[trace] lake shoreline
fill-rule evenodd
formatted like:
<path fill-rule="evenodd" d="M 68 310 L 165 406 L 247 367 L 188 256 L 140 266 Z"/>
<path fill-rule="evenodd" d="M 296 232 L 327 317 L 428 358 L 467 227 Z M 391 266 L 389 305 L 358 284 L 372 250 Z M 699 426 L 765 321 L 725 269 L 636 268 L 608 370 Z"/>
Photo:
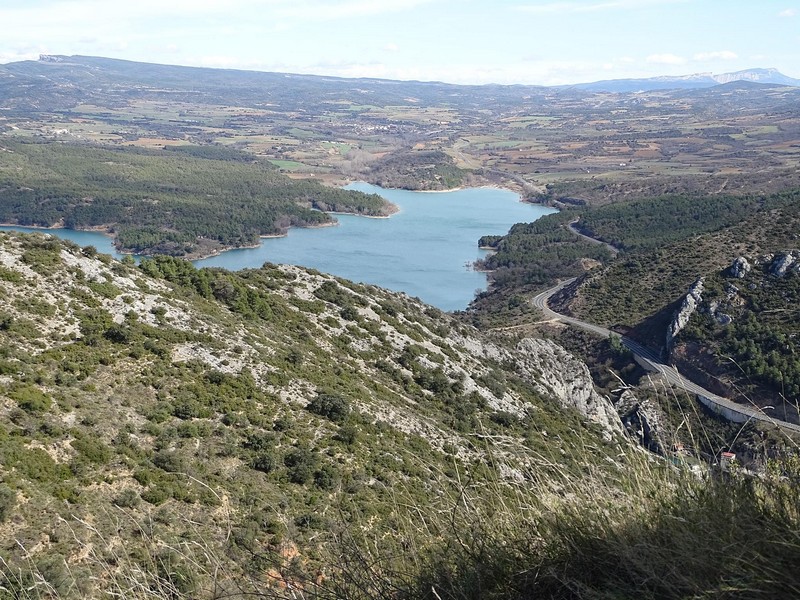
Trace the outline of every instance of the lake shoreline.
<path fill-rule="evenodd" d="M 555 209 L 522 201 L 520 195 L 513 190 L 496 186 L 469 187 L 447 193 L 440 191 L 422 192 L 381 188 L 363 183 L 352 185 L 351 189 L 378 194 L 398 208 L 392 215 L 366 215 L 355 212 L 328 212 L 334 219 L 310 226 L 290 227 L 285 230 L 260 236 L 249 245 L 221 248 L 218 241 L 200 238 L 197 242 L 197 254 L 182 257 L 192 261 L 197 268 L 219 268 L 228 270 L 257 269 L 267 262 L 298 265 L 362 283 L 375 285 L 416 297 L 444 311 L 464 310 L 477 294 L 487 289 L 490 283 L 479 259 L 486 256 L 486 250 L 478 248 L 477 242 L 483 235 L 505 235 L 514 223 L 533 221 Z M 44 233 L 71 240 L 81 246 L 92 246 L 119 259 L 124 257 L 112 244 L 113 237 L 107 226 L 87 230 L 69 230 L 57 227 L 29 228 L 11 223 L 11 228 Z M 401 217 L 392 219 L 399 212 Z"/>
<path fill-rule="evenodd" d="M 136 252 L 119 248 L 116 243 L 116 237 L 112 232 L 113 225 L 105 225 L 82 228 L 70 228 L 65 226 L 63 220 L 51 226 L 31 225 L 22 225 L 18 223 L 0 223 L 0 227 L 15 228 L 21 228 L 44 233 L 63 230 L 67 231 L 102 234 L 111 240 L 115 252 L 121 255 L 137 256 Z M 197 253 L 193 252 L 187 253 L 179 257 L 193 262 L 216 257 L 226 252 L 243 249 L 257 249 L 263 244 L 259 243 L 237 246 L 221 246 L 210 251 Z M 285 231 L 280 233 L 258 235 L 259 239 L 272 239 L 288 237 L 290 229 L 319 229 L 329 227 L 335 227 L 341 225 L 337 220 L 331 222 L 301 226 L 288 226 Z M 375 219 L 387 219 L 401 211 L 393 202 L 388 204 L 397 209 L 388 215 L 366 215 L 354 212 L 329 211 L 325 214 L 338 215 L 347 215 Z M 151 257 L 155 254 L 143 254 L 144 257 Z"/>

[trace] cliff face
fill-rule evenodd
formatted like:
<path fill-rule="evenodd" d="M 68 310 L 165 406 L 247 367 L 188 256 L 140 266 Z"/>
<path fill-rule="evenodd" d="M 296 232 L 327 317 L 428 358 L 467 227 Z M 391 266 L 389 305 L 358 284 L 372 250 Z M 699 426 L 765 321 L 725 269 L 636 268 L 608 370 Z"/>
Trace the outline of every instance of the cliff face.
<path fill-rule="evenodd" d="M 341 502 L 375 513 L 368 527 L 380 528 L 393 509 L 385 491 L 399 486 L 424 506 L 435 501 L 437 490 L 459 485 L 456 473 L 491 464 L 505 477 L 525 472 L 545 454 L 563 461 L 587 441 L 607 447 L 588 423 L 599 424 L 607 441 L 622 430 L 608 403 L 593 390 L 587 368 L 555 343 L 526 338 L 513 345 L 490 339 L 437 310 L 401 295 L 295 267 L 269 266 L 246 272 L 199 271 L 179 259 L 158 258 L 137 268 L 47 237 L 1 234 L 0 239 L 0 348 L 0 459 L 0 503 L 9 503 L 3 539 L 20 541 L 0 550 L 14 564 L 29 558 L 57 556 L 90 572 L 94 568 L 85 551 L 91 535 L 110 536 L 133 552 L 150 542 L 127 537 L 156 512 L 166 517 L 152 525 L 151 542 L 169 544 L 182 536 L 202 535 L 210 547 L 243 565 L 254 556 L 289 544 L 302 554 L 318 533 L 331 527 L 327 510 Z M 230 527 L 246 536 L 248 546 L 231 546 Z"/>
<path fill-rule="evenodd" d="M 621 420 L 610 401 L 595 390 L 589 371 L 586 365 L 561 347 L 550 341 L 541 339 L 527 338 L 518 343 L 517 350 L 523 354 L 522 365 L 525 372 L 543 393 L 555 397 L 562 406 L 574 409 L 602 428 L 604 437 L 609 441 L 614 434 L 622 434 Z"/>

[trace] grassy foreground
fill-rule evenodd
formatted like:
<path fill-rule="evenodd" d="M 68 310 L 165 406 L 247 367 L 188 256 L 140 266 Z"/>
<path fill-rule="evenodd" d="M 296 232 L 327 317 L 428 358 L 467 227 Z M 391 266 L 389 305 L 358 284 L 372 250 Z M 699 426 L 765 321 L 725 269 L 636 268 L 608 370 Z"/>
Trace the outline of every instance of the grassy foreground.
<path fill-rule="evenodd" d="M 263 572 L 246 580 L 218 571 L 221 561 L 197 540 L 188 539 L 177 547 L 155 549 L 150 563 L 106 565 L 113 584 L 106 587 L 109 598 L 339 598 L 358 599 L 599 598 L 800 598 L 800 572 L 795 568 L 800 558 L 800 461 L 795 457 L 770 462 L 760 477 L 738 472 L 709 474 L 675 465 L 631 447 L 610 469 L 587 466 L 584 474 L 570 474 L 543 457 L 537 472 L 519 473 L 514 495 L 508 493 L 508 483 L 473 483 L 465 472 L 460 494 L 444 497 L 433 507 L 411 503 L 401 487 L 396 492 L 395 530 L 359 535 L 347 506 L 339 508 L 351 525 L 333 530 L 319 542 L 325 568 L 308 573 L 288 552 L 282 564 L 265 564 Z M 0 598 L 72 598 L 80 588 L 66 564 L 6 573 L 0 589 Z M 90 556 L 106 541 L 99 538 L 85 546 Z"/>

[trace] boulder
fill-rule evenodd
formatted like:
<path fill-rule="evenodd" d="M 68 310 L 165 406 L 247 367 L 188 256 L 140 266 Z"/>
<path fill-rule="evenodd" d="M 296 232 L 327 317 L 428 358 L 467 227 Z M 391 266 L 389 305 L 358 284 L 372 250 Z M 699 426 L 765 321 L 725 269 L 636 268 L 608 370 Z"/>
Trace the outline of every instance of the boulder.
<path fill-rule="evenodd" d="M 776 277 L 781 278 L 785 276 L 789 269 L 796 260 L 794 256 L 790 251 L 785 254 L 781 255 L 775 258 L 770 266 L 770 274 Z"/>
<path fill-rule="evenodd" d="M 750 264 L 744 256 L 740 256 L 736 258 L 730 268 L 730 272 L 732 276 L 741 279 L 745 277 L 749 273 L 752 268 Z"/>

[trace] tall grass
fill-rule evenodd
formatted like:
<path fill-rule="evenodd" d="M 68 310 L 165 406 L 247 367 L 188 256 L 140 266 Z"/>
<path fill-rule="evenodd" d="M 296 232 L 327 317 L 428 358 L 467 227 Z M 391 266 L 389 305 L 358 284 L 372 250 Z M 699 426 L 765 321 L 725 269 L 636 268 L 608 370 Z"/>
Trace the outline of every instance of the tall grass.
<path fill-rule="evenodd" d="M 794 455 L 773 463 L 760 475 L 691 470 L 627 445 L 614 460 L 599 463 L 586 460 L 590 446 L 575 451 L 580 471 L 568 470 L 546 457 L 522 470 L 511 457 L 505 465 L 498 460 L 476 478 L 462 468 L 455 469 L 460 485 L 452 486 L 452 473 L 442 474 L 442 488 L 430 490 L 434 501 L 424 505 L 400 485 L 394 491 L 394 510 L 389 522 L 376 523 L 361 517 L 354 506 L 341 505 L 340 525 L 319 543 L 320 563 L 275 565 L 256 576 L 236 569 L 220 550 L 193 539 L 169 547 L 159 540 L 149 540 L 150 552 L 133 560 L 120 548 L 111 553 L 99 532 L 77 532 L 87 550 L 87 565 L 95 581 L 85 583 L 69 564 L 45 567 L 31 563 L 28 571 L 5 572 L 0 598 L 284 598 L 374 600 L 571 599 L 800 598 L 800 461 Z M 486 479 L 486 472 L 517 474 Z"/>
<path fill-rule="evenodd" d="M 632 449 L 621 456 L 617 475 L 609 477 L 609 470 L 589 467 L 580 479 L 563 472 L 555 481 L 551 470 L 543 478 L 533 472 L 516 484 L 511 498 L 504 486 L 465 485 L 458 496 L 449 498 L 433 511 L 407 506 L 396 533 L 406 553 L 383 553 L 380 536 L 341 539 L 335 565 L 328 580 L 315 592 L 319 597 L 365 599 L 428 598 L 432 600 L 456 599 L 625 598 L 800 598 L 800 470 L 794 458 L 772 466 L 771 472 L 756 477 L 742 473 L 700 475 Z"/>

